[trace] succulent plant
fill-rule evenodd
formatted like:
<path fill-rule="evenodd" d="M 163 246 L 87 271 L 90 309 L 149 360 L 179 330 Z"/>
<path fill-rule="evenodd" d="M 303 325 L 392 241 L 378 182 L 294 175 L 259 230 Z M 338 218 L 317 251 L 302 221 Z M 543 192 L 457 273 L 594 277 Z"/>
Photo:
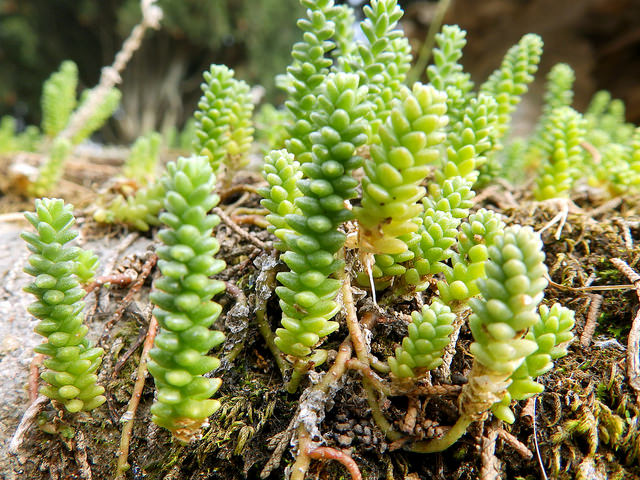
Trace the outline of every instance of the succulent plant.
<path fill-rule="evenodd" d="M 86 338 L 88 328 L 84 323 L 83 307 L 85 291 L 80 287 L 78 273 L 84 274 L 84 267 L 94 262 L 86 260 L 91 254 L 83 253 L 80 248 L 67 245 L 79 234 L 71 228 L 75 222 L 71 205 L 65 205 L 62 199 L 44 199 L 35 200 L 35 213 L 29 212 L 24 215 L 37 232 L 25 232 L 20 236 L 27 242 L 31 255 L 24 271 L 35 278 L 24 290 L 38 298 L 29 308 L 29 312 L 41 320 L 34 331 L 48 339 L 34 350 L 48 357 L 44 361 L 45 370 L 40 377 L 48 384 L 39 390 L 44 395 L 63 404 L 69 412 L 87 411 L 97 407 L 105 402 L 104 388 L 97 384 L 97 371 L 101 363 L 103 352 L 102 348 L 94 348 Z M 82 254 L 82 264 L 77 260 Z"/>
<path fill-rule="evenodd" d="M 225 340 L 222 332 L 210 329 L 220 314 L 222 307 L 211 299 L 224 289 L 224 282 L 209 279 L 224 268 L 224 262 L 213 257 L 220 247 L 212 233 L 213 229 L 219 222 L 218 216 L 208 213 L 220 200 L 214 193 L 216 179 L 207 157 L 195 156 L 168 163 L 164 185 L 166 193 L 164 200 L 165 211 L 159 216 L 166 228 L 157 233 L 163 245 L 158 248 L 159 266 L 162 275 L 155 283 L 150 298 L 156 306 L 153 312 L 161 328 L 150 354 L 148 368 L 156 381 L 157 397 L 151 411 L 155 423 L 170 430 L 178 440 L 187 442 L 197 437 L 201 428 L 219 407 L 219 402 L 211 398 L 221 385 L 221 379 L 203 376 L 219 367 L 219 359 L 206 354 Z"/>

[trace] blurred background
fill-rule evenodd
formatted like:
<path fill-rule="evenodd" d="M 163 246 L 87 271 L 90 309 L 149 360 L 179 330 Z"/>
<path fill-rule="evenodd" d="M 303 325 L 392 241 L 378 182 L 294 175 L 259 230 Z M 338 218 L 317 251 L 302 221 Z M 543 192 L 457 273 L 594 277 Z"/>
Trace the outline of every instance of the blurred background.
<path fill-rule="evenodd" d="M 153 130 L 166 131 L 173 127 L 181 127 L 192 114 L 199 96 L 202 73 L 212 63 L 223 63 L 235 69 L 237 76 L 265 89 L 265 100 L 278 105 L 284 99 L 273 83 L 275 75 L 283 72 L 290 60 L 291 45 L 301 36 L 294 21 L 305 13 L 297 0 L 157 0 L 165 12 L 161 30 L 148 32 L 140 50 L 135 53 L 123 76 L 121 108 L 101 135 L 102 140 L 113 143 L 127 143 L 141 134 Z M 527 32 L 539 33 L 545 41 L 545 50 L 537 80 L 523 103 L 519 116 L 524 126 L 536 117 L 545 74 L 557 62 L 568 62 L 577 73 L 575 107 L 582 111 L 595 91 L 605 88 L 627 105 L 627 120 L 640 124 L 640 0 L 477 0 L 401 1 L 405 14 L 402 25 L 410 39 L 415 55 L 420 49 L 439 6 L 447 6 L 444 23 L 456 23 L 468 31 L 468 42 L 462 62 L 475 81 L 481 82 L 497 67 L 506 50 Z M 98 80 L 102 66 L 111 64 L 123 41 L 140 18 L 139 0 L 0 0 L 0 116 L 8 114 L 17 118 L 20 124 L 39 124 L 41 84 L 66 59 L 74 60 L 79 66 L 81 87 L 92 87 Z M 349 0 L 360 14 L 360 0 Z"/>

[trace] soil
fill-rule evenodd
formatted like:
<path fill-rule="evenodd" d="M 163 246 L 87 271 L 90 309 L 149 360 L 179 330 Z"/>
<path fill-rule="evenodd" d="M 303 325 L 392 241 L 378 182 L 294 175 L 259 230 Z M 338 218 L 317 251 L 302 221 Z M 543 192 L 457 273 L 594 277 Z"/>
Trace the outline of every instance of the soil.
<path fill-rule="evenodd" d="M 542 232 L 552 284 L 546 290 L 544 303 L 560 302 L 576 311 L 576 337 L 568 356 L 556 362 L 556 368 L 540 380 L 546 389 L 535 401 L 515 405 L 516 422 L 511 426 L 489 421 L 474 424 L 460 441 L 442 454 L 418 454 L 404 451 L 402 442 L 389 442 L 372 420 L 359 372 L 350 371 L 320 407 L 317 429 L 325 445 L 350 453 L 366 479 L 480 479 L 487 439 L 497 427 L 508 433 L 498 436 L 493 461 L 505 479 L 542 479 L 542 468 L 549 478 L 640 479 L 640 404 L 628 383 L 626 357 L 628 334 L 638 303 L 635 291 L 609 260 L 617 257 L 636 269 L 640 256 L 639 197 L 611 199 L 589 189 L 579 191 L 558 240 L 555 236 L 557 224 Z M 88 414 L 67 414 L 48 402 L 10 455 L 8 445 L 29 403 L 27 383 L 34 345 L 40 342 L 26 307 L 32 300 L 21 289 L 28 277 L 21 271 L 28 255 L 18 235 L 26 226 L 17 212 L 31 207 L 31 201 L 7 189 L 0 199 L 1 276 L 0 311 L 0 479 L 112 479 L 114 475 L 123 417 L 132 394 L 142 343 L 149 324 L 151 274 L 115 324 L 111 320 L 130 288 L 102 287 L 85 298 L 91 338 L 106 350 L 99 381 L 107 390 L 108 403 Z M 259 478 L 279 445 L 284 448 L 280 462 L 272 462 L 271 478 L 281 478 L 294 460 L 295 446 L 289 446 L 289 426 L 308 382 L 295 394 L 287 394 L 281 374 L 255 323 L 256 304 L 266 300 L 266 316 L 275 330 L 281 315 L 272 285 L 262 272 L 284 266 L 222 222 L 215 232 L 221 246 L 219 255 L 229 266 L 219 277 L 238 287 L 216 298 L 225 308 L 217 326 L 228 335 L 220 356 L 224 361 L 215 375 L 224 378 L 218 397 L 222 404 L 202 438 L 186 446 L 173 441 L 169 433 L 151 423 L 149 411 L 154 396 L 153 379 L 148 376 L 135 420 L 129 457 L 129 479 L 230 479 Z M 74 159 L 59 194 L 76 205 L 82 244 L 101 257 L 100 276 L 131 269 L 138 273 L 154 246 L 153 233 L 133 233 L 122 227 L 97 225 L 89 215 L 94 196 L 80 194 L 103 189 L 119 166 L 119 158 L 97 160 L 89 156 Z M 406 315 L 435 294 L 433 289 L 408 299 L 392 298 L 389 291 L 379 294 L 380 309 L 373 308 L 367 292 L 353 287 L 360 316 L 373 309 L 377 319 L 372 329 L 372 353 L 383 360 L 406 334 Z M 410 439 L 430 437 L 457 419 L 456 395 L 390 397 L 381 403 L 386 416 L 399 431 L 410 408 L 418 415 Z M 508 224 L 517 223 L 541 229 L 558 213 L 558 205 L 531 203 L 528 190 L 494 186 L 480 193 L 478 205 L 501 211 Z M 471 365 L 470 332 L 463 326 L 448 379 L 433 375 L 433 384 L 462 384 Z M 233 218 L 244 219 L 238 208 L 259 208 L 259 196 L 246 192 L 223 196 L 222 209 Z M 308 478 L 336 479 L 349 477 L 339 462 L 313 460 Z M 588 347 L 579 343 L 590 308 L 601 294 L 601 308 L 591 310 L 599 324 Z M 272 238 L 262 227 L 238 221 L 240 228 L 271 246 Z M 340 313 L 341 329 L 330 336 L 324 348 L 335 351 L 348 334 Z M 234 184 L 256 184 L 259 180 L 255 174 L 237 175 Z M 25 159 L 12 157 L 1 162 L 5 167 Z M 604 285 L 623 286 L 600 290 Z"/>

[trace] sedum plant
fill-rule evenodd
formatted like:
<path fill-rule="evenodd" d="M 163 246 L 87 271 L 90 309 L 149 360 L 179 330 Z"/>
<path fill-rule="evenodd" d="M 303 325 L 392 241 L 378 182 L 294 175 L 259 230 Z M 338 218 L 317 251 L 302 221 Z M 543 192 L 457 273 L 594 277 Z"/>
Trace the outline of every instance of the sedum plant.
<path fill-rule="evenodd" d="M 295 200 L 303 195 L 296 184 L 302 177 L 299 163 L 295 161 L 293 155 L 283 149 L 272 152 L 264 158 L 262 175 L 270 186 L 257 190 L 263 198 L 260 204 L 271 212 L 265 217 L 269 224 L 268 230 L 281 240 L 274 245 L 280 250 L 286 250 L 286 244 L 282 241 L 285 235 L 293 232 L 289 227 L 285 217 L 290 214 L 301 214 L 300 210 L 295 204 Z"/>
<path fill-rule="evenodd" d="M 123 168 L 124 179 L 120 183 L 121 193 L 117 194 L 107 205 L 98 207 L 95 211 L 93 216 L 95 220 L 101 223 L 120 223 L 141 231 L 147 231 L 152 226 L 159 225 L 158 214 L 162 208 L 165 191 L 163 184 L 157 177 L 157 172 L 159 160 L 159 151 L 162 139 L 158 133 L 152 133 L 136 140 L 133 145 Z"/>
<path fill-rule="evenodd" d="M 78 81 L 78 69 L 76 64 L 70 60 L 65 60 L 60 66 L 59 70 L 55 72 L 45 81 L 41 98 L 42 116 L 42 130 L 48 137 L 53 138 L 62 132 L 67 125 L 70 117 L 77 104 L 76 93 Z"/>
<path fill-rule="evenodd" d="M 80 101 L 76 101 L 77 77 L 77 67 L 74 62 L 67 60 L 61 64 L 60 70 L 56 72 L 45 82 L 41 101 L 43 112 L 42 129 L 51 141 L 50 149 L 46 160 L 39 170 L 36 179 L 28 186 L 28 193 L 33 196 L 40 196 L 49 192 L 58 182 L 62 176 L 65 162 L 73 147 L 81 143 L 102 126 L 114 112 L 120 103 L 121 93 L 117 88 L 112 88 L 107 91 L 102 101 L 96 105 L 82 124 L 72 131 L 67 130 L 73 114 L 84 107 L 90 96 L 90 91 L 86 90 L 82 93 Z"/>
<path fill-rule="evenodd" d="M 105 403 L 104 388 L 98 385 L 96 372 L 100 365 L 103 353 L 102 348 L 94 348 L 86 338 L 88 328 L 84 325 L 83 302 L 85 292 L 80 286 L 79 280 L 88 280 L 94 275 L 97 258 L 79 248 L 67 245 L 79 234 L 71 228 L 75 222 L 71 205 L 65 205 L 62 199 L 44 199 L 35 201 L 35 213 L 28 212 L 24 215 L 37 232 L 24 232 L 21 236 L 27 243 L 31 253 L 25 271 L 35 279 L 24 289 L 38 299 L 29 308 L 29 312 L 41 320 L 34 331 L 48 339 L 37 347 L 35 351 L 49 357 L 44 360 L 45 372 L 40 376 L 48 384 L 39 391 L 44 395 L 62 404 L 69 412 L 88 411 Z"/>
<path fill-rule="evenodd" d="M 402 346 L 395 349 L 395 356 L 387 359 L 392 373 L 398 378 L 419 377 L 423 373 L 434 369 L 442 363 L 442 356 L 445 348 L 449 343 L 449 336 L 453 330 L 453 323 L 456 317 L 449 307 L 436 300 L 430 306 L 424 306 L 420 312 L 415 311 L 411 313 L 412 320 L 408 328 L 408 335 L 403 339 Z"/>
<path fill-rule="evenodd" d="M 515 418 L 509 406 L 512 400 L 523 400 L 543 391 L 545 387 L 533 380 L 549 371 L 553 368 L 553 360 L 566 356 L 568 352 L 567 347 L 573 338 L 572 330 L 575 323 L 575 313 L 557 303 L 550 308 L 542 304 L 539 309 L 539 318 L 529 331 L 525 338 L 535 342 L 538 347 L 537 351 L 527 356 L 524 362 L 511 376 L 511 382 L 503 399 L 492 406 L 492 412 L 499 418 L 510 424 L 514 422 Z"/>
<path fill-rule="evenodd" d="M 0 118 L 0 154 L 21 151 L 35 151 L 40 141 L 40 134 L 39 129 L 35 126 L 27 126 L 24 131 L 17 133 L 17 121 L 12 116 L 4 116 Z"/>
<path fill-rule="evenodd" d="M 224 333 L 209 329 L 217 319 L 222 307 L 211 299 L 224 289 L 224 283 L 208 278 L 224 269 L 224 261 L 214 258 L 220 246 L 211 233 L 220 220 L 217 216 L 208 213 L 220 200 L 214 192 L 216 180 L 208 159 L 202 156 L 194 156 L 169 163 L 164 181 L 165 190 L 164 205 L 166 211 L 159 216 L 165 227 L 158 234 L 162 244 L 157 251 L 161 276 L 155 283 L 150 298 L 156 307 L 153 312 L 161 328 L 150 353 L 149 370 L 155 379 L 157 395 L 151 411 L 155 423 L 171 431 L 179 441 L 188 442 L 196 438 L 209 417 L 220 407 L 219 401 L 211 399 L 221 385 L 221 379 L 203 376 L 219 367 L 219 359 L 206 354 L 224 340 Z"/>
<path fill-rule="evenodd" d="M 335 299 L 341 283 L 330 276 L 342 268 L 343 262 L 334 257 L 345 241 L 345 235 L 337 229 L 343 222 L 353 217 L 343 202 L 356 196 L 357 182 L 351 174 L 363 161 L 355 150 L 368 140 L 367 103 L 363 102 L 367 91 L 359 86 L 359 78 L 354 75 L 342 73 L 328 76 L 318 97 L 318 109 L 314 115 L 314 132 L 310 137 L 313 147 L 310 161 L 300 166 L 305 177 L 298 181 L 297 186 L 303 195 L 293 201 L 301 212 L 288 214 L 284 217 L 289 227 L 281 236 L 287 251 L 281 256 L 291 271 L 278 273 L 277 278 L 282 285 L 276 289 L 283 313 L 282 328 L 277 329 L 275 343 L 280 350 L 296 359 L 298 365 L 306 364 L 313 349 L 321 339 L 338 328 L 337 322 L 330 320 L 340 308 Z M 299 381 L 299 375 L 294 375 L 290 390 L 294 389 Z"/>
<path fill-rule="evenodd" d="M 195 127 L 196 131 L 193 147 L 195 152 L 208 158 L 214 173 L 218 172 L 223 164 L 227 171 L 226 175 L 229 182 L 233 172 L 246 165 L 248 160 L 246 155 L 253 140 L 253 128 L 251 122 L 253 107 L 249 91 L 249 86 L 243 81 L 235 79 L 233 70 L 221 65 L 212 65 L 209 71 L 204 73 L 205 82 L 201 86 L 203 93 L 194 116 L 196 123 Z"/>
<path fill-rule="evenodd" d="M 160 153 L 160 148 L 162 144 L 162 136 L 156 132 L 152 132 L 147 135 L 139 137 L 133 144 L 123 167 L 123 173 L 126 178 L 132 180 L 138 185 L 143 186 L 152 183 L 156 176 L 156 171 L 158 166 Z"/>
<path fill-rule="evenodd" d="M 537 180 L 534 195 L 537 200 L 543 200 L 568 196 L 570 190 L 582 157 L 580 144 L 583 140 L 585 135 L 584 121 L 579 113 L 569 107 L 561 107 L 551 111 L 542 127 L 541 142 L 541 149 L 544 153 L 544 158 L 541 168 L 541 173 Z"/>
<path fill-rule="evenodd" d="M 454 426 L 442 437 L 430 441 L 420 450 L 428 452 L 439 451 L 449 447 L 463 434 L 470 423 L 481 418 L 491 407 L 505 397 L 512 375 L 538 347 L 537 341 L 525 335 L 539 320 L 536 308 L 543 296 L 543 291 L 547 284 L 545 276 L 547 269 L 543 262 L 542 244 L 539 236 L 529 227 L 508 227 L 503 234 L 496 237 L 494 245 L 489 248 L 489 259 L 485 265 L 486 277 L 476 281 L 482 297 L 469 299 L 473 311 L 469 323 L 474 341 L 469 349 L 474 359 L 472 368 L 458 401 L 460 417 Z"/>
<path fill-rule="evenodd" d="M 361 206 L 353 209 L 359 224 L 359 241 L 361 250 L 379 254 L 396 254 L 404 252 L 409 247 L 398 237 L 417 231 L 418 225 L 412 220 L 424 210 L 420 202 L 426 191 L 420 184 L 428 174 L 430 165 L 435 163 L 438 158 L 438 145 L 446 139 L 442 130 L 446 123 L 444 95 L 431 87 L 415 84 L 412 92 L 405 88 L 401 94 L 403 98 L 391 112 L 371 144 L 369 152 L 370 158 L 364 162 L 363 192 Z"/>

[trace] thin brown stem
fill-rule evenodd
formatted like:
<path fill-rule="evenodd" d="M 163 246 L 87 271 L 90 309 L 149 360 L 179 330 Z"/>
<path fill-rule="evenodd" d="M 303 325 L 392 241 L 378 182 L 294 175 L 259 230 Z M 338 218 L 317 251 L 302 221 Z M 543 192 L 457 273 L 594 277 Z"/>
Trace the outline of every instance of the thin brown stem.
<path fill-rule="evenodd" d="M 636 403 L 640 404 L 640 360 L 639 356 L 640 352 L 640 309 L 638 309 L 633 321 L 628 337 L 627 354 L 627 376 L 629 380 L 629 384 L 636 394 Z M 635 285 L 638 298 L 640 301 L 640 275 L 631 268 L 627 263 L 620 259 L 616 258 L 611 258 L 611 263 Z"/>
<path fill-rule="evenodd" d="M 158 258 L 157 253 L 149 252 L 140 272 L 136 280 L 132 285 L 128 293 L 123 299 L 111 318 L 104 326 L 104 332 L 98 343 L 103 344 L 107 337 L 112 326 L 119 321 L 127 307 L 132 302 L 134 297 L 141 288 L 153 269 L 157 262 Z"/>
<path fill-rule="evenodd" d="M 254 235 L 253 235 L 239 227 L 230 216 L 225 213 L 219 206 L 213 209 L 214 213 L 219 216 L 222 221 L 233 231 L 240 236 L 257 247 L 266 252 L 272 249 L 271 247 L 260 240 Z"/>
<path fill-rule="evenodd" d="M 44 358 L 44 354 L 36 354 L 32 360 L 30 365 L 29 374 L 28 390 L 29 394 L 29 403 L 31 404 L 35 401 L 38 396 L 39 372 L 39 367 L 43 362 Z"/>
<path fill-rule="evenodd" d="M 599 294 L 589 294 L 590 303 L 583 331 L 580 337 L 580 344 L 584 347 L 588 347 L 591 343 L 597 324 L 598 317 L 603 300 L 603 296 Z"/>
<path fill-rule="evenodd" d="M 115 480 L 119 480 L 124 479 L 124 476 L 129 467 L 128 460 L 129 446 L 134 423 L 135 415 L 142 393 L 147 373 L 147 363 L 149 352 L 153 345 L 158 329 L 158 323 L 154 316 L 150 321 L 149 326 L 140 359 L 137 371 L 137 376 L 132 396 L 129 402 L 127 410 L 121 419 L 127 419 L 123 428 L 119 450 L 115 478 Z"/>
<path fill-rule="evenodd" d="M 341 344 L 336 357 L 334 363 L 324 376 L 320 382 L 314 386 L 310 387 L 315 393 L 327 394 L 331 386 L 337 384 L 338 380 L 343 376 L 347 369 L 346 363 L 351 358 L 352 348 L 350 337 L 347 337 Z M 303 422 L 299 424 L 297 432 L 298 446 L 298 453 L 294 464 L 292 468 L 291 480 L 304 480 L 310 464 L 310 459 L 308 452 L 311 442 L 310 435 Z"/>

